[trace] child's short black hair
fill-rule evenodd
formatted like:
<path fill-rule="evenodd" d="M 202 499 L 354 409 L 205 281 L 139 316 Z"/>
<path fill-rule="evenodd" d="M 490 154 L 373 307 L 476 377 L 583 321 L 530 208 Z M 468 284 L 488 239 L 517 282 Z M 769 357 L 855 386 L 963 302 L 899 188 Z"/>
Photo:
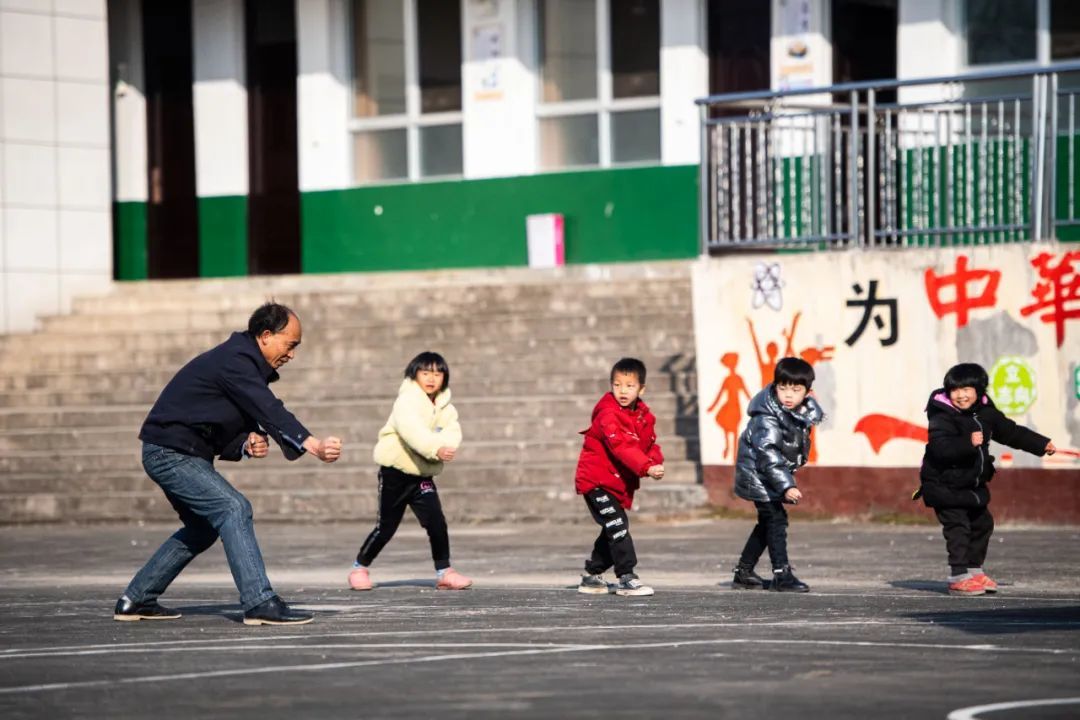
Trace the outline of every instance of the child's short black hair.
<path fill-rule="evenodd" d="M 644 386 L 646 382 L 646 369 L 645 365 L 640 359 L 625 357 L 616 362 L 612 368 L 609 382 L 613 382 L 616 373 L 631 374 L 635 374 L 640 384 Z"/>
<path fill-rule="evenodd" d="M 809 391 L 815 378 L 815 373 L 812 366 L 803 359 L 794 357 L 785 357 L 777 363 L 774 373 L 774 385 L 801 385 Z"/>
<path fill-rule="evenodd" d="M 450 372 L 447 364 L 443 356 L 435 352 L 429 351 L 424 351 L 413 358 L 407 366 L 404 373 L 405 378 L 415 380 L 418 373 L 422 370 L 435 370 L 444 374 L 444 381 L 441 389 L 445 389 L 449 387 L 450 381 Z"/>
<path fill-rule="evenodd" d="M 945 375 L 943 384 L 947 393 L 959 388 L 968 387 L 974 388 L 979 396 L 984 394 L 989 382 L 988 374 L 981 365 L 974 363 L 960 363 L 950 368 Z"/>

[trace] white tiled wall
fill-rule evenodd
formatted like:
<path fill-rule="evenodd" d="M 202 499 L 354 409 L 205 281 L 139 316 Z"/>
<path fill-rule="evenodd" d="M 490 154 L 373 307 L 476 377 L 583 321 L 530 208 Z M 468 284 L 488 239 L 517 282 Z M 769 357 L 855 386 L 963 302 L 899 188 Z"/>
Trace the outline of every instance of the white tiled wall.
<path fill-rule="evenodd" d="M 69 311 L 72 296 L 107 291 L 112 281 L 112 253 L 107 30 L 105 0 L 0 0 L 0 333 L 32 331 L 39 316 Z"/>

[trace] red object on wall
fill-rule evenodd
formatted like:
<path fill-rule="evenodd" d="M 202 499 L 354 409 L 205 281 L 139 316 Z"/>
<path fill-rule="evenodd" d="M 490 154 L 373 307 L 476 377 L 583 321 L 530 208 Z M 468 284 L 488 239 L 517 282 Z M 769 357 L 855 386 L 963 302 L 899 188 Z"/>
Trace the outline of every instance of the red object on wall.
<path fill-rule="evenodd" d="M 888 441 L 896 439 L 908 439 L 926 443 L 928 439 L 928 431 L 927 427 L 911 423 L 901 419 L 881 414 L 871 414 L 863 417 L 856 424 L 854 431 L 863 433 L 867 438 L 875 454 L 879 454 L 881 449 Z"/>

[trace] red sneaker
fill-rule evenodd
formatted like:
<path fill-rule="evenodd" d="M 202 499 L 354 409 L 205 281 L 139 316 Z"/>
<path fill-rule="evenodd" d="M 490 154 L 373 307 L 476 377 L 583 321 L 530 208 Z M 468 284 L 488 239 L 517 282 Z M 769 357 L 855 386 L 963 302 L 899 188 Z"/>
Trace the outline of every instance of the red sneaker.
<path fill-rule="evenodd" d="M 986 587 L 975 577 L 968 577 L 964 579 L 949 584 L 948 591 L 950 595 L 967 596 L 974 596 L 986 594 Z"/>
<path fill-rule="evenodd" d="M 996 593 L 998 590 L 998 584 L 985 573 L 980 573 L 973 576 L 973 579 L 980 582 L 987 593 Z"/>

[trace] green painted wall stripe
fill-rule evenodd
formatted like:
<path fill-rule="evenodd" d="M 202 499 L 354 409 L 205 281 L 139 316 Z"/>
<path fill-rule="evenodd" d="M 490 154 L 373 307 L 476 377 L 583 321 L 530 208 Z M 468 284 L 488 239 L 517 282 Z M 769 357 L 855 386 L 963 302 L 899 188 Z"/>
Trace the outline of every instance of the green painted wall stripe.
<path fill-rule="evenodd" d="M 248 274 L 248 204 L 246 196 L 218 196 L 198 198 L 200 263 L 200 276 L 207 277 L 244 276 Z"/>
<path fill-rule="evenodd" d="M 324 272 L 522 265 L 527 263 L 525 219 L 528 214 L 563 213 L 565 220 L 567 263 L 582 263 L 685 258 L 696 255 L 698 246 L 697 165 L 612 169 L 479 180 L 388 185 L 302 194 L 302 260 L 304 272 Z"/>
<path fill-rule="evenodd" d="M 139 280 L 146 279 L 148 274 L 147 226 L 146 203 L 139 201 L 114 202 L 113 220 L 114 254 L 114 277 L 118 280 Z"/>

